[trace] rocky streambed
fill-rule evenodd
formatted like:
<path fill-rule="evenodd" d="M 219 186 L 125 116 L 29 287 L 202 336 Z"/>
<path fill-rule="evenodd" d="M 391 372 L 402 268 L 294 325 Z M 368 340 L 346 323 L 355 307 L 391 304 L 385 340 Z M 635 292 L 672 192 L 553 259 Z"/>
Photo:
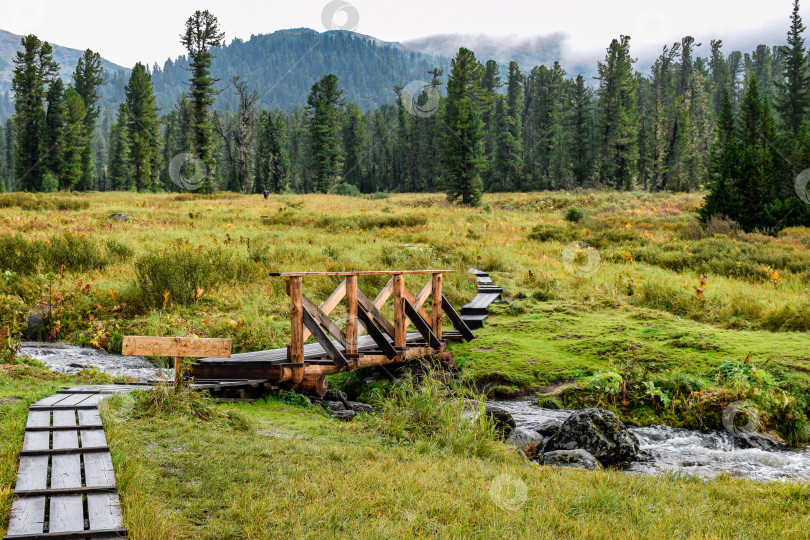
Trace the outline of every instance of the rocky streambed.
<path fill-rule="evenodd" d="M 146 381 L 172 377 L 167 370 L 162 370 L 143 357 L 112 354 L 99 350 L 58 343 L 36 342 L 22 342 L 20 356 L 37 359 L 56 372 L 71 375 L 75 374 L 86 368 L 93 368 L 111 375 Z"/>
<path fill-rule="evenodd" d="M 736 437 L 727 432 L 708 432 L 663 426 L 634 427 L 621 424 L 612 413 L 593 408 L 579 411 L 543 409 L 528 401 L 495 401 L 487 403 L 487 409 L 506 421 L 506 414 L 513 420 L 514 428 L 507 437 L 508 442 L 524 449 L 535 462 L 549 465 L 597 468 L 603 466 L 617 467 L 632 473 L 659 475 L 667 473 L 681 473 L 708 479 L 724 474 L 764 481 L 810 481 L 810 448 L 792 448 L 782 447 L 759 435 Z"/>

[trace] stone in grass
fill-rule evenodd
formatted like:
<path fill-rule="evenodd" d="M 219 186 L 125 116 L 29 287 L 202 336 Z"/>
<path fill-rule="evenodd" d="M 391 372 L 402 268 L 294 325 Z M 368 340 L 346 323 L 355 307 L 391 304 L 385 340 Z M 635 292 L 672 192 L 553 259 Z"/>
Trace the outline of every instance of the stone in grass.
<path fill-rule="evenodd" d="M 549 419 L 529 424 L 524 426 L 540 434 L 545 438 L 550 438 L 558 431 L 563 422 L 561 419 Z"/>
<path fill-rule="evenodd" d="M 113 221 L 126 222 L 130 220 L 130 216 L 128 214 L 120 213 L 114 213 L 107 217 L 108 221 Z"/>
<path fill-rule="evenodd" d="M 355 411 L 349 410 L 333 410 L 331 412 L 332 416 L 336 418 L 341 420 L 348 421 L 352 420 L 356 415 Z"/>
<path fill-rule="evenodd" d="M 339 390 L 335 389 L 330 389 L 326 391 L 323 397 L 323 400 L 328 401 L 337 401 L 343 404 L 345 408 L 349 408 L 348 403 L 347 395 L 343 392 Z"/>
<path fill-rule="evenodd" d="M 597 470 L 603 468 L 598 460 L 588 452 L 582 449 L 575 449 L 573 450 L 559 450 L 545 453 L 538 456 L 537 462 L 543 465 L 561 467 L 571 467 L 584 468 L 590 470 Z"/>
<path fill-rule="evenodd" d="M 43 318 L 43 314 L 39 312 L 35 312 L 28 316 L 26 329 L 23 332 L 23 338 L 28 341 L 37 341 L 43 339 L 43 329 L 44 323 Z"/>
<path fill-rule="evenodd" d="M 373 413 L 374 411 L 372 406 L 364 403 L 352 401 L 347 401 L 348 409 L 349 409 L 357 413 Z"/>
<path fill-rule="evenodd" d="M 335 401 L 323 399 L 320 403 L 322 407 L 330 411 L 342 411 L 347 409 L 344 404 L 339 401 Z"/>
<path fill-rule="evenodd" d="M 522 427 L 515 427 L 506 440 L 507 444 L 523 449 L 530 444 L 543 440 L 543 437 L 535 431 Z"/>
<path fill-rule="evenodd" d="M 544 453 L 559 450 L 571 450 L 582 449 L 589 453 L 603 464 L 611 464 L 623 462 L 634 459 L 638 453 L 638 442 L 613 412 L 602 409 L 585 409 L 573 412 L 563 423 L 555 435 L 548 440 L 544 447 Z"/>

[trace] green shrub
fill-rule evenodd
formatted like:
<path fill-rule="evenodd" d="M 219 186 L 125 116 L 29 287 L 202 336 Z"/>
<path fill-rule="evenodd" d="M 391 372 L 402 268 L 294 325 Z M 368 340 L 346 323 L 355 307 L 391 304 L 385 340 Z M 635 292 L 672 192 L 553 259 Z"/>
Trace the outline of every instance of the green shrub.
<path fill-rule="evenodd" d="M 197 302 L 218 285 L 226 283 L 248 282 L 256 276 L 257 268 L 253 263 L 219 247 L 208 249 L 194 247 L 187 243 L 175 242 L 172 247 L 162 252 L 149 253 L 137 259 L 135 265 L 137 277 L 136 284 L 141 300 L 152 307 L 164 306 L 169 302 L 183 305 Z"/>
<path fill-rule="evenodd" d="M 567 229 L 562 227 L 546 225 L 544 224 L 537 224 L 532 230 L 529 235 L 529 239 L 544 242 L 553 241 L 564 242 L 568 240 L 571 236 Z"/>
<path fill-rule="evenodd" d="M 46 250 L 47 246 L 44 242 L 37 240 L 28 240 L 20 234 L 14 235 L 4 235 L 0 236 L 0 270 L 8 271 L 20 274 L 28 274 L 37 273 L 42 263 Z"/>
<path fill-rule="evenodd" d="M 103 268 L 109 263 L 97 242 L 81 233 L 75 234 L 68 232 L 64 233 L 50 238 L 43 262 L 46 271 L 58 272 L 63 267 L 69 271 L 85 271 Z"/>
<path fill-rule="evenodd" d="M 330 192 L 337 195 L 350 196 L 360 197 L 362 194 L 359 189 L 355 186 L 351 184 L 345 183 L 340 183 L 335 186 Z"/>
<path fill-rule="evenodd" d="M 578 223 L 584 220 L 587 216 L 586 211 L 583 209 L 576 207 L 569 207 L 566 211 L 564 218 L 567 221 L 573 223 Z"/>
<path fill-rule="evenodd" d="M 89 202 L 82 200 L 76 195 L 68 195 L 34 194 L 28 193 L 17 192 L 0 195 L 0 208 L 6 208 L 17 207 L 23 210 L 37 211 L 46 210 L 57 210 L 66 211 L 81 210 L 89 208 Z"/>
<path fill-rule="evenodd" d="M 107 253 L 119 261 L 124 262 L 130 260 L 134 255 L 134 250 L 128 245 L 114 238 L 107 239 L 106 246 Z"/>
<path fill-rule="evenodd" d="M 46 193 L 52 193 L 58 191 L 59 184 L 57 178 L 53 174 L 49 173 L 45 173 L 42 179 L 42 191 Z"/>

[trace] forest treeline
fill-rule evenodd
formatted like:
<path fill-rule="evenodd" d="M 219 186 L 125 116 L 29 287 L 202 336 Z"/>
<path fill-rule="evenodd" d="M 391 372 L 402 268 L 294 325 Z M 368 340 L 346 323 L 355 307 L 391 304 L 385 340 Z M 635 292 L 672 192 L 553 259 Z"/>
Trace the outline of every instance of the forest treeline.
<path fill-rule="evenodd" d="M 223 35 L 213 14 L 198 11 L 187 23 L 187 32 L 211 32 L 205 35 L 184 35 L 187 90 L 172 107 L 159 107 L 152 71 L 140 63 L 133 68 L 117 111 L 100 119 L 99 94 L 104 78 L 97 53 L 87 50 L 68 86 L 56 77 L 49 45 L 30 35 L 22 39 L 13 81 L 15 116 L 0 128 L 0 188 L 6 190 L 178 190 L 189 187 L 173 178 L 169 165 L 178 154 L 196 154 L 203 179 L 197 190 L 370 193 L 384 191 L 445 191 L 450 199 L 476 205 L 483 192 L 587 188 L 689 191 L 704 188 L 710 190 L 702 216 L 723 215 L 739 221 L 746 229 L 775 229 L 796 224 L 810 225 L 810 209 L 796 194 L 795 179 L 810 163 L 810 70 L 798 0 L 795 1 L 786 46 L 758 46 L 752 53 L 724 52 L 722 40 L 711 40 L 709 58 L 695 56 L 699 44 L 690 36 L 665 47 L 647 75 L 637 71 L 627 35 L 611 41 L 593 87 L 582 76 L 570 77 L 558 63 L 524 71 L 514 62 L 502 67 L 495 61 L 480 62 L 470 50 L 461 48 L 446 73 L 438 67 L 424 71 L 425 84 L 395 85 L 396 102 L 367 109 L 345 98 L 341 79 L 333 73 L 314 80 L 305 102 L 288 112 L 263 108 L 261 90 L 235 72 L 226 82 L 211 76 L 214 52 L 222 50 Z M 225 93 L 230 96 L 224 109 L 215 106 Z M 194 176 L 193 163 L 181 175 Z"/>

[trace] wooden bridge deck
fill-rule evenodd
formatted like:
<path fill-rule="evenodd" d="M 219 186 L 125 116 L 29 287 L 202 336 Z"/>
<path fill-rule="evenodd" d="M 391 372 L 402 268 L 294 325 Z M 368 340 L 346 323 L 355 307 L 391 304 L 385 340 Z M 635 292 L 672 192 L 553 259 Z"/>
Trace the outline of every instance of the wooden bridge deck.
<path fill-rule="evenodd" d="M 5 540 L 30 540 L 44 538 L 76 539 L 91 538 L 127 538 L 127 530 L 122 527 L 122 517 L 111 457 L 98 410 L 98 403 L 108 394 L 130 391 L 130 387 L 115 385 L 100 387 L 87 386 L 70 388 L 34 403 L 29 410 L 15 491 L 16 498 L 12 505 L 9 527 Z"/>

